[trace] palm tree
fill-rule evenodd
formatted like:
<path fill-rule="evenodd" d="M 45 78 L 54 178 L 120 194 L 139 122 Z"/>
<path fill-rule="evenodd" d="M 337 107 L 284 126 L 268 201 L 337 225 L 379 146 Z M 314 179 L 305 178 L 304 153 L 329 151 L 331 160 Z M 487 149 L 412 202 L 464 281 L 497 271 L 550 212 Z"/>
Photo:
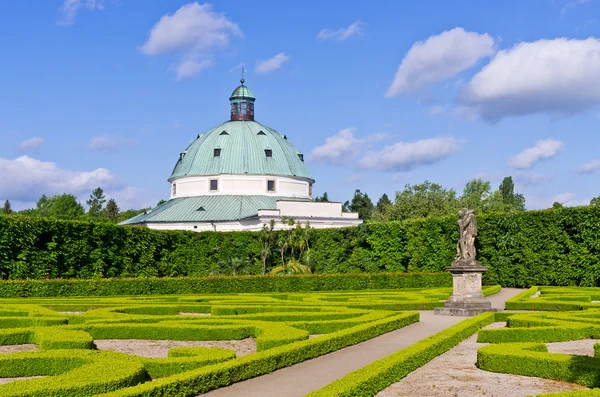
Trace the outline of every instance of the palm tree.
<path fill-rule="evenodd" d="M 233 257 L 226 260 L 219 261 L 217 265 L 214 270 L 210 274 L 211 276 L 216 275 L 230 275 L 234 276 L 241 275 L 245 275 L 250 273 L 250 264 L 248 260 L 235 257 Z"/>
<path fill-rule="evenodd" d="M 310 274 L 313 272 L 309 266 L 303 264 L 298 260 L 294 259 L 290 259 L 290 261 L 285 265 L 278 266 L 272 269 L 269 274 L 272 276 L 292 275 L 299 274 Z"/>
<path fill-rule="evenodd" d="M 275 226 L 275 221 L 273 218 L 268 225 L 264 224 L 259 236 L 261 244 L 262 273 L 264 275 L 266 271 L 267 260 L 272 250 L 272 246 L 274 242 L 274 235 L 273 231 Z"/>

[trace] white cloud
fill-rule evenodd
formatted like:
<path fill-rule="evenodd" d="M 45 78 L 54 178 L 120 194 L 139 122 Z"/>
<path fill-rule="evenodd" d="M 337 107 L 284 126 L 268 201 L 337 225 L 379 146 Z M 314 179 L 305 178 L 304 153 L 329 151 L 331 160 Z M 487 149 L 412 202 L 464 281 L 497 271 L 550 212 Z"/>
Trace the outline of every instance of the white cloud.
<path fill-rule="evenodd" d="M 271 58 L 266 60 L 260 60 L 256 62 L 256 66 L 255 70 L 259 73 L 269 73 L 273 71 L 277 70 L 281 68 L 282 64 L 290 59 L 284 52 L 280 52 Z"/>
<path fill-rule="evenodd" d="M 134 141 L 118 137 L 105 135 L 101 136 L 92 137 L 90 141 L 86 147 L 87 150 L 92 151 L 103 151 L 107 152 L 130 148 L 134 145 Z"/>
<path fill-rule="evenodd" d="M 131 187 L 124 187 L 124 188 L 111 191 L 106 193 L 107 198 L 113 198 L 118 204 L 120 211 L 125 211 L 131 209 L 154 208 L 159 200 L 143 188 Z"/>
<path fill-rule="evenodd" d="M 519 43 L 511 49 L 499 51 L 493 59 L 464 86 L 459 99 L 460 103 L 471 108 L 485 120 L 496 121 L 505 117 L 538 113 L 548 113 L 567 114 L 586 109 L 600 103 L 600 40 L 593 38 L 582 40 L 571 40 L 564 38 Z"/>
<path fill-rule="evenodd" d="M 245 63 L 243 62 L 242 62 L 237 65 L 229 69 L 228 73 L 236 72 L 241 73 L 241 72 L 244 67 Z"/>
<path fill-rule="evenodd" d="M 437 137 L 435 138 L 426 139 L 410 142 L 398 142 L 386 147 L 379 151 L 370 152 L 360 159 L 357 164 L 359 168 L 372 170 L 385 171 L 400 171 L 409 170 L 418 165 L 429 164 L 434 163 L 453 154 L 461 149 L 462 141 L 452 137 Z"/>
<path fill-rule="evenodd" d="M 192 77 L 199 73 L 200 71 L 213 65 L 213 61 L 209 59 L 201 61 L 198 61 L 193 59 L 189 59 L 179 64 L 176 68 L 177 80 L 180 80 L 187 77 Z"/>
<path fill-rule="evenodd" d="M 62 26 L 68 26 L 74 24 L 77 14 L 80 9 L 87 9 L 91 11 L 96 10 L 104 10 L 104 0 L 65 0 L 60 8 L 60 13 L 62 14 L 62 18 L 58 21 L 57 25 Z"/>
<path fill-rule="evenodd" d="M 346 28 L 341 28 L 335 31 L 327 29 L 323 29 L 318 33 L 317 38 L 323 40 L 331 39 L 332 40 L 343 41 L 355 35 L 362 36 L 364 23 L 360 21 L 357 21 L 352 24 Z"/>
<path fill-rule="evenodd" d="M 175 69 L 179 78 L 193 76 L 209 65 L 207 62 L 212 62 L 212 56 L 215 49 L 227 47 L 231 37 L 239 37 L 244 36 L 238 25 L 234 23 L 221 13 L 213 12 L 210 4 L 200 4 L 195 2 L 184 5 L 173 14 L 165 14 L 153 27 L 145 44 L 141 46 L 141 51 L 148 55 L 157 55 L 167 53 L 180 53 L 184 55 L 179 65 Z"/>
<path fill-rule="evenodd" d="M 574 8 L 580 5 L 585 4 L 590 2 L 590 0 L 574 0 L 566 3 L 561 10 L 561 15 L 565 15 L 569 10 Z"/>
<path fill-rule="evenodd" d="M 415 43 L 404 57 L 387 92 L 385 97 L 392 97 L 407 93 L 414 93 L 434 83 L 448 79 L 460 72 L 473 66 L 482 58 L 492 55 L 494 51 L 494 40 L 487 34 L 480 34 L 473 32 L 468 32 L 459 27 L 428 38 L 425 42 L 421 41 Z"/>
<path fill-rule="evenodd" d="M 583 174 L 587 174 L 592 173 L 598 171 L 600 171 L 600 160 L 593 160 L 593 161 L 583 164 L 577 168 L 576 172 Z"/>
<path fill-rule="evenodd" d="M 356 183 L 361 181 L 364 180 L 365 176 L 364 174 L 353 174 L 348 178 L 346 179 L 345 183 Z"/>
<path fill-rule="evenodd" d="M 551 196 L 526 196 L 526 203 L 527 209 L 544 209 L 552 207 L 553 203 L 556 202 L 568 207 L 575 206 L 588 205 L 590 200 L 588 199 L 577 199 L 575 194 L 571 192 L 566 192 Z"/>
<path fill-rule="evenodd" d="M 36 201 L 43 194 L 50 195 L 66 193 L 77 195 L 88 192 L 99 186 L 108 186 L 113 187 L 118 184 L 115 176 L 106 169 L 102 168 L 87 172 L 79 172 L 59 168 L 55 163 L 40 161 L 25 155 L 12 160 L 0 158 L 0 196 L 21 201 Z"/>
<path fill-rule="evenodd" d="M 526 186 L 524 187 L 534 186 L 550 182 L 554 179 L 555 175 L 549 175 L 532 172 L 522 171 L 517 171 L 514 175 L 514 181 L 517 185 Z"/>
<path fill-rule="evenodd" d="M 42 144 L 46 141 L 42 138 L 38 137 L 33 137 L 21 143 L 18 148 L 18 151 L 22 153 L 29 152 L 37 152 Z"/>
<path fill-rule="evenodd" d="M 336 135 L 326 138 L 326 141 L 324 145 L 314 148 L 311 153 L 311 159 L 322 162 L 330 162 L 336 164 L 343 164 L 353 159 L 360 151 L 363 140 L 359 139 L 354 136 L 356 129 L 354 128 L 346 128 L 339 131 Z"/>
<path fill-rule="evenodd" d="M 83 203 L 88 197 L 92 190 L 99 186 L 103 188 L 108 197 L 114 197 L 122 209 L 135 208 L 142 208 L 148 205 L 147 201 L 151 202 L 148 192 L 143 192 L 138 188 L 126 186 L 124 182 L 105 168 L 100 168 L 90 171 L 75 171 L 61 168 L 55 163 L 42 161 L 26 156 L 22 156 L 13 160 L 0 158 L 0 197 L 17 203 L 19 210 L 33 206 L 43 193 L 49 196 L 66 193 L 73 194 Z"/>
<path fill-rule="evenodd" d="M 544 140 L 539 140 L 534 147 L 528 148 L 524 150 L 509 160 L 508 165 L 509 167 L 517 169 L 530 169 L 534 164 L 543 159 L 553 158 L 558 152 L 562 150 L 564 146 L 563 142 L 553 139 L 546 139 Z"/>

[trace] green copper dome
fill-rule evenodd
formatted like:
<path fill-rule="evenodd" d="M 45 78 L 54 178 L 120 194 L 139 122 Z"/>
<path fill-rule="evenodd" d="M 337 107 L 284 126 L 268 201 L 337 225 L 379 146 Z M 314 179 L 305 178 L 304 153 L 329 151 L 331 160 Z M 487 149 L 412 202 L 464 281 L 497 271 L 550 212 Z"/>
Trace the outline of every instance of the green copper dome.
<path fill-rule="evenodd" d="M 187 149 L 182 152 L 169 180 L 187 176 L 202 175 L 236 174 L 263 175 L 274 175 L 298 177 L 302 177 L 314 182 L 304 161 L 304 156 L 288 141 L 286 136 L 280 134 L 273 129 L 255 121 L 228 121 L 200 135 Z"/>
<path fill-rule="evenodd" d="M 243 82 L 242 85 L 238 86 L 233 92 L 231 95 L 230 100 L 234 99 L 235 98 L 250 98 L 255 99 L 255 98 L 249 88 L 244 85 L 243 86 Z"/>

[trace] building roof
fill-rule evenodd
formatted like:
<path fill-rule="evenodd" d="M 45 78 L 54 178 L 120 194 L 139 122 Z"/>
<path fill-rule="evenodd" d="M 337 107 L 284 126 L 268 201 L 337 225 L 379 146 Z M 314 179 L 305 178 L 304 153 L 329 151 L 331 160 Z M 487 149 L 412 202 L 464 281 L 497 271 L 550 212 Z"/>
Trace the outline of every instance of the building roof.
<path fill-rule="evenodd" d="M 303 155 L 288 141 L 286 136 L 281 134 L 269 127 L 255 121 L 247 120 L 243 121 L 227 121 L 199 136 L 180 155 L 169 180 L 186 176 L 230 174 L 271 175 L 291 176 L 306 178 L 314 182 L 304 161 Z M 214 149 L 221 149 L 218 157 L 214 155 Z M 270 150 L 270 156 L 266 155 Z"/>
<path fill-rule="evenodd" d="M 213 195 L 209 196 L 185 197 L 172 199 L 147 212 L 122 222 L 121 225 L 168 222 L 200 222 L 223 221 L 233 221 L 258 217 L 258 210 L 277 208 L 276 202 L 281 200 L 288 201 L 312 201 L 307 199 L 272 196 L 232 195 Z"/>
<path fill-rule="evenodd" d="M 234 98 L 251 98 L 255 99 L 255 98 L 249 88 L 242 83 L 242 84 L 235 89 L 232 94 L 230 98 L 230 100 Z"/>

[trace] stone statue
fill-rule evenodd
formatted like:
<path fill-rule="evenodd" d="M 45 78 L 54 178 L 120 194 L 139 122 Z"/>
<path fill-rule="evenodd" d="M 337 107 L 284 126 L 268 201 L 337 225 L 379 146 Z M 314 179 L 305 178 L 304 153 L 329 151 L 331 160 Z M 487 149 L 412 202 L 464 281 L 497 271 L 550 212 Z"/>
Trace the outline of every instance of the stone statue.
<path fill-rule="evenodd" d="M 475 259 L 476 255 L 475 238 L 477 235 L 477 226 L 474 211 L 463 208 L 458 212 L 459 218 L 458 222 L 459 230 L 459 238 L 457 244 L 457 253 L 452 266 L 478 265 Z"/>
<path fill-rule="evenodd" d="M 452 273 L 453 283 L 453 293 L 443 306 L 435 308 L 435 314 L 442 315 L 465 316 L 473 316 L 484 312 L 497 311 L 498 309 L 492 308 L 491 302 L 485 299 L 482 292 L 482 276 L 489 268 L 480 265 L 476 260 L 475 240 L 477 235 L 477 225 L 474 211 L 463 208 L 458 213 L 459 238 L 457 244 L 457 252 L 451 266 L 446 269 Z"/>

